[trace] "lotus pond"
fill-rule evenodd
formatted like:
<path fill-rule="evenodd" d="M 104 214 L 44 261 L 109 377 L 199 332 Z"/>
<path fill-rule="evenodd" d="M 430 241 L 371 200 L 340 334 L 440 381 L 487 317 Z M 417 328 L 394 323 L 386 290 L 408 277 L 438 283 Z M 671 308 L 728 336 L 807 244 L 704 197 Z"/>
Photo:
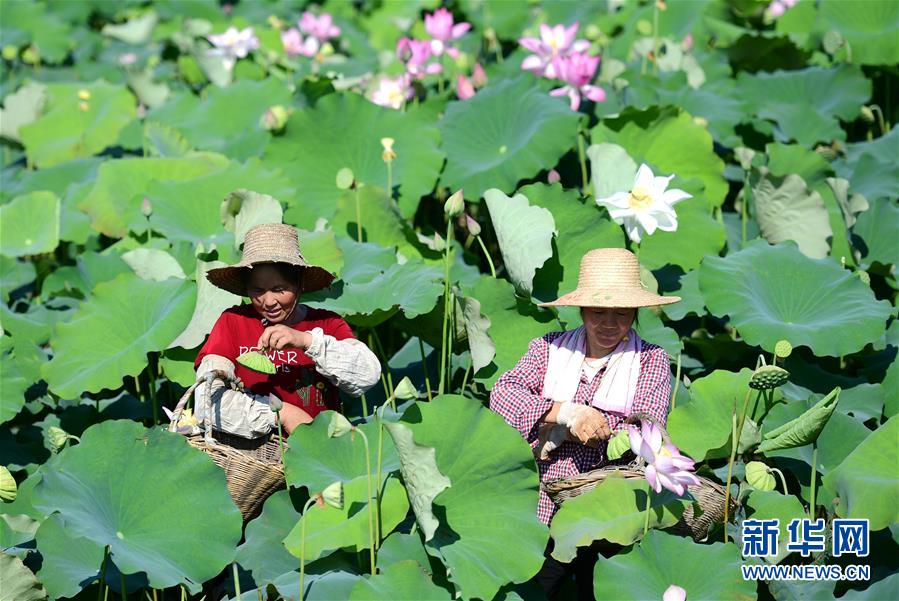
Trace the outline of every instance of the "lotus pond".
<path fill-rule="evenodd" d="M 561 561 L 598 539 L 619 547 L 594 568 L 596 599 L 656 599 L 682 591 L 688 599 L 899 599 L 899 323 L 896 318 L 899 202 L 899 4 L 890 0 L 564 1 L 440 0 L 288 2 L 6 0 L 0 6 L 0 146 L 0 295 L 0 466 L 0 599 L 299 599 L 350 599 L 537 599 L 532 583 L 550 536 Z M 695 460 L 697 474 L 729 487 L 738 509 L 699 542 L 672 530 L 692 498 L 653 492 L 648 513 L 646 481 L 612 478 L 564 505 L 548 529 L 536 519 L 539 480 L 531 448 L 487 404 L 492 384 L 544 333 L 580 325 L 577 311 L 536 306 L 576 287 L 580 257 L 597 247 L 628 247 L 641 258 L 644 286 L 684 301 L 639 314 L 639 334 L 669 352 L 674 383 L 667 429 L 681 452 Z M 286 484 L 245 527 L 219 467 L 166 426 L 165 412 L 194 381 L 193 359 L 221 310 L 242 301 L 208 283 L 205 271 L 238 261 L 247 229 L 268 221 L 296 225 L 305 257 L 338 275 L 334 287 L 302 301 L 340 313 L 383 362 L 383 380 L 362 399 L 345 402 L 351 426 L 326 413 L 291 437 L 285 461 Z M 787 523 L 800 518 L 869 520 L 870 552 L 866 557 L 788 551 Z M 869 565 L 867 581 L 743 581 L 740 565 Z M 780 553 L 744 559 L 743 521 L 779 519 Z M 637 175 L 672 176 L 668 189 L 682 191 L 649 211 L 638 211 L 650 195 Z"/>

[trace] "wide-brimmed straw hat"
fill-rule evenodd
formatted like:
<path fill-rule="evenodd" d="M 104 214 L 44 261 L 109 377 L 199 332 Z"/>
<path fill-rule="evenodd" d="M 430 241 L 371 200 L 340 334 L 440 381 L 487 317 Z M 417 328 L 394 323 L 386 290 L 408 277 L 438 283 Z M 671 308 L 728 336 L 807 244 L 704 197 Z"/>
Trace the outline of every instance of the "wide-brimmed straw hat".
<path fill-rule="evenodd" d="M 581 260 L 578 285 L 575 290 L 562 296 L 554 301 L 539 304 L 540 307 L 557 306 L 598 307 L 627 307 L 636 308 L 670 304 L 682 300 L 677 296 L 661 296 L 646 289 L 640 278 L 640 267 L 636 256 L 631 252 L 622 248 L 602 248 L 588 251 Z"/>
<path fill-rule="evenodd" d="M 224 267 L 211 269 L 206 274 L 207 279 L 216 286 L 239 296 L 247 296 L 243 274 L 257 265 L 263 264 L 280 263 L 303 267 L 302 292 L 311 292 L 330 286 L 335 276 L 321 267 L 308 263 L 302 255 L 299 246 L 298 233 L 295 227 L 285 224 L 262 224 L 253 227 L 245 235 L 242 258 L 238 263 Z"/>

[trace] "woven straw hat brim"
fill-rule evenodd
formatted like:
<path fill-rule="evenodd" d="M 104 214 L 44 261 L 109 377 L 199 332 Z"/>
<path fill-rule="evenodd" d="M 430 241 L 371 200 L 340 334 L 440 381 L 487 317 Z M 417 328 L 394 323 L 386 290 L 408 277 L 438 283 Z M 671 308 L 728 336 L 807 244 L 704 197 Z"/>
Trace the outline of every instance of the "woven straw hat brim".
<path fill-rule="evenodd" d="M 247 293 L 242 274 L 254 265 L 270 264 L 278 262 L 287 263 L 286 261 L 259 261 L 249 265 L 236 264 L 232 266 L 210 269 L 206 275 L 207 279 L 216 286 L 241 297 L 246 297 Z M 320 267 L 307 264 L 302 264 L 291 262 L 290 264 L 304 267 L 302 293 L 309 293 L 329 287 L 334 279 L 334 275 Z"/>
<path fill-rule="evenodd" d="M 681 301 L 681 297 L 675 296 L 661 296 L 648 291 L 639 290 L 623 291 L 577 289 L 570 293 L 564 295 L 554 301 L 539 304 L 540 307 L 559 306 L 590 307 L 614 308 L 621 307 L 635 308 L 665 305 Z"/>

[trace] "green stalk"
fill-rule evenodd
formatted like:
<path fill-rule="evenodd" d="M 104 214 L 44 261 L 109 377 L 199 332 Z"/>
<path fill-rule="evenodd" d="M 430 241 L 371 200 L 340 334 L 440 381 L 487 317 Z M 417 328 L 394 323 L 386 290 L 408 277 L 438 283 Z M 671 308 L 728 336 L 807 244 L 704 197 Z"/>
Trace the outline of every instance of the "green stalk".
<path fill-rule="evenodd" d="M 478 241 L 487 261 L 490 268 L 491 274 L 494 279 L 496 279 L 496 272 L 494 264 L 490 255 L 485 245 L 480 236 L 474 236 Z"/>
<path fill-rule="evenodd" d="M 304 600 L 305 585 L 305 540 L 306 522 L 308 518 L 307 512 L 317 499 L 313 495 L 306 503 L 303 509 L 301 524 L 301 539 L 300 562 L 300 573 L 299 596 L 299 601 Z"/>
<path fill-rule="evenodd" d="M 586 166 L 586 160 L 583 137 L 583 136 L 579 128 L 577 135 L 578 156 L 579 160 L 582 179 L 582 195 L 586 196 L 589 194 L 588 187 L 588 178 Z"/>
<path fill-rule="evenodd" d="M 388 198 L 391 199 L 393 198 L 392 193 L 392 161 L 387 161 L 387 188 Z"/>
<path fill-rule="evenodd" d="M 681 373 L 681 360 L 682 356 L 680 351 L 677 356 L 676 367 L 676 376 L 674 384 L 674 388 L 670 404 L 670 410 L 674 410 L 676 407 L 676 400 L 679 388 Z"/>
<path fill-rule="evenodd" d="M 362 231 L 361 208 L 359 190 L 360 187 L 357 181 L 354 185 L 355 197 L 355 202 L 357 225 L 357 241 L 361 243 L 363 238 Z"/>
<path fill-rule="evenodd" d="M 777 468 L 773 467 L 769 467 L 767 471 L 775 473 L 779 476 L 784 493 L 784 494 L 788 494 L 787 491 L 787 484 L 783 472 Z"/>
<path fill-rule="evenodd" d="M 422 366 L 428 399 L 430 402 L 432 399 L 432 392 L 430 383 L 429 378 L 427 364 L 427 358 L 424 350 L 424 346 L 422 338 L 419 335 L 418 339 L 422 363 L 421 362 Z"/>
<path fill-rule="evenodd" d="M 127 601 L 127 594 L 125 576 L 120 569 L 120 578 L 121 594 L 121 598 L 123 601 Z"/>
<path fill-rule="evenodd" d="M 744 177 L 743 200 L 741 204 L 741 248 L 746 245 L 747 235 L 747 220 L 748 218 L 747 207 L 749 200 L 750 191 L 749 184 L 749 171 L 744 172 Z"/>
<path fill-rule="evenodd" d="M 365 394 L 363 393 L 360 398 L 361 398 L 362 407 L 363 413 L 363 417 L 367 417 L 368 413 L 367 402 Z"/>
<path fill-rule="evenodd" d="M 385 389 L 387 397 L 393 394 L 394 386 L 392 380 L 392 376 L 390 372 L 388 362 L 389 358 L 385 352 L 375 328 L 371 328 L 370 333 L 371 337 L 378 352 L 381 356 L 385 367 L 384 372 L 386 372 L 387 386 Z M 384 375 L 382 371 L 382 379 Z"/>
<path fill-rule="evenodd" d="M 159 411 L 157 396 L 155 370 L 156 372 L 156 354 L 152 352 L 149 355 L 149 360 L 147 370 L 148 377 L 149 393 L 152 407 L 153 426 L 159 423 L 158 415 Z"/>
<path fill-rule="evenodd" d="M 451 393 L 452 380 L 453 374 L 453 368 L 452 364 L 453 360 L 453 345 L 456 329 L 456 299 L 454 293 L 450 292 L 450 303 L 449 334 L 447 344 L 448 349 L 447 358 L 447 393 Z"/>
<path fill-rule="evenodd" d="M 236 597 L 237 601 L 240 601 L 241 593 L 237 563 L 232 561 L 232 570 Z"/>
<path fill-rule="evenodd" d="M 463 378 L 462 384 L 460 390 L 460 394 L 464 395 L 469 374 L 470 374 L 473 362 L 470 356 L 469 360 L 468 365 L 464 373 Z"/>
<path fill-rule="evenodd" d="M 108 587 L 106 584 L 106 572 L 108 559 L 109 547 L 107 544 L 104 549 L 103 559 L 101 565 L 101 569 L 98 581 L 98 595 L 97 597 L 98 601 L 102 601 L 103 597 L 103 593 L 104 587 L 108 589 Z"/>
<path fill-rule="evenodd" d="M 653 73 L 658 74 L 658 64 L 660 44 L 659 35 L 659 6 L 657 1 L 654 5 L 653 20 Z"/>
<path fill-rule="evenodd" d="M 651 508 L 651 497 L 652 491 L 647 481 L 647 498 L 644 512 L 645 514 L 645 518 L 643 532 L 644 537 L 648 534 L 650 516 Z"/>
<path fill-rule="evenodd" d="M 735 408 L 732 412 L 732 444 L 731 453 L 728 465 L 728 472 L 726 482 L 723 531 L 724 533 L 724 542 L 727 543 L 728 539 L 727 529 L 729 510 L 730 492 L 730 488 L 733 472 L 733 465 L 737 451 L 738 442 L 737 427 L 737 420 Z"/>
<path fill-rule="evenodd" d="M 450 287 L 449 285 L 450 273 L 450 257 L 452 226 L 452 220 L 448 219 L 447 225 L 446 244 L 444 251 L 444 310 L 442 326 L 441 346 L 440 379 L 438 389 L 438 395 L 443 394 L 445 382 L 446 357 L 447 349 L 446 345 Z"/>
<path fill-rule="evenodd" d="M 280 416 L 279 412 L 276 412 L 276 422 L 278 431 L 280 451 L 281 453 L 281 458 L 282 466 L 285 462 L 285 450 L 284 446 L 283 439 L 282 425 L 280 421 Z M 285 473 L 285 483 L 289 488 L 289 484 L 286 480 L 286 471 Z"/>
<path fill-rule="evenodd" d="M 369 444 L 366 434 L 360 429 L 355 427 L 354 431 L 360 434 L 364 442 L 366 458 L 366 471 L 368 490 L 369 521 L 370 549 L 370 554 L 371 574 L 376 575 L 376 548 L 374 523 L 375 509 L 374 505 L 377 504 L 377 498 L 373 497 L 372 488 L 372 480 L 371 465 Z"/>
<path fill-rule="evenodd" d="M 817 440 L 813 444 L 813 450 L 811 472 L 810 495 L 809 518 L 814 519 L 816 508 L 816 491 L 817 469 L 817 451 L 818 453 Z"/>

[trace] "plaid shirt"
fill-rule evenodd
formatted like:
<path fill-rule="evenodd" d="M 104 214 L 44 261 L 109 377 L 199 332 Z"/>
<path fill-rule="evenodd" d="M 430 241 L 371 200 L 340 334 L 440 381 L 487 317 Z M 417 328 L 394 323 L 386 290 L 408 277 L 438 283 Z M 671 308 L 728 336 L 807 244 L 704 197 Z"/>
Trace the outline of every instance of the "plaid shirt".
<path fill-rule="evenodd" d="M 490 397 L 490 408 L 518 430 L 534 450 L 538 443 L 538 429 L 540 420 L 551 407 L 553 400 L 542 397 L 543 380 L 547 369 L 550 343 L 564 332 L 551 332 L 530 342 L 528 351 L 514 368 L 503 374 L 494 385 Z M 669 406 L 671 379 L 670 361 L 667 353 L 662 347 L 643 341 L 640 370 L 632 411 L 648 413 L 665 425 Z M 562 477 L 569 477 L 595 468 L 606 461 L 606 443 L 602 442 L 598 448 L 591 448 L 577 442 L 565 441 L 547 461 L 536 460 L 542 482 Z M 572 402 L 590 405 L 605 370 L 603 366 L 589 382 L 582 370 L 578 389 Z M 558 508 L 541 488 L 537 512 L 538 518 L 547 525 Z M 625 418 L 602 410 L 613 434 L 625 427 Z"/>

